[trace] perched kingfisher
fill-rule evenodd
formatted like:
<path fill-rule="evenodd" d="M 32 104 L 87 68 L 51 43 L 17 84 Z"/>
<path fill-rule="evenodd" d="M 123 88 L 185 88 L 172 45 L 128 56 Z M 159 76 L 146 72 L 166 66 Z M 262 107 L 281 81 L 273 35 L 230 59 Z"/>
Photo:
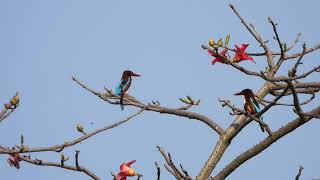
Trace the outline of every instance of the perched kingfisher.
<path fill-rule="evenodd" d="M 261 111 L 261 110 L 258 103 L 255 98 L 255 96 L 251 89 L 245 89 L 233 95 L 243 95 L 244 97 L 244 109 L 249 113 L 253 115 Z M 260 123 L 259 122 L 260 127 L 263 132 L 265 131 L 263 125 Z M 261 121 L 263 119 L 262 116 L 260 117 Z"/>
<path fill-rule="evenodd" d="M 134 73 L 133 72 L 129 70 L 125 70 L 123 73 L 122 77 L 119 84 L 116 89 L 115 92 L 116 95 L 120 96 L 120 106 L 122 111 L 124 109 L 123 104 L 123 97 L 128 89 L 129 89 L 130 85 L 131 85 L 132 79 L 131 77 L 133 76 L 137 76 L 137 77 L 141 75 Z"/>

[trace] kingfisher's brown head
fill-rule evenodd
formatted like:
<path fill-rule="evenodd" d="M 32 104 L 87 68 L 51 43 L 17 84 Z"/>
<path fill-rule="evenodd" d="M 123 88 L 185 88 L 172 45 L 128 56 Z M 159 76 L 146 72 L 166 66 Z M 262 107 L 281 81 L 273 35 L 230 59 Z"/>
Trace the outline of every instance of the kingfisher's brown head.
<path fill-rule="evenodd" d="M 142 75 L 140 75 L 135 73 L 130 70 L 125 70 L 123 73 L 123 77 L 122 75 L 123 79 L 125 77 L 130 77 L 134 76 L 138 77 Z"/>

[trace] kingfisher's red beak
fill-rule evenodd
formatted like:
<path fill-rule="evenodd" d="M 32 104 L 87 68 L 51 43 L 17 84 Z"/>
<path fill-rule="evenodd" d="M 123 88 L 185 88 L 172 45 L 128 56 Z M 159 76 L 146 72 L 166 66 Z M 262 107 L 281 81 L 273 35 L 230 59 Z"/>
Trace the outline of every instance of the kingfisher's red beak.
<path fill-rule="evenodd" d="M 132 73 L 131 76 L 136 76 L 137 77 L 141 76 L 141 75 L 134 73 Z"/>
<path fill-rule="evenodd" d="M 242 92 L 237 92 L 239 93 L 235 93 L 234 95 L 243 95 Z"/>

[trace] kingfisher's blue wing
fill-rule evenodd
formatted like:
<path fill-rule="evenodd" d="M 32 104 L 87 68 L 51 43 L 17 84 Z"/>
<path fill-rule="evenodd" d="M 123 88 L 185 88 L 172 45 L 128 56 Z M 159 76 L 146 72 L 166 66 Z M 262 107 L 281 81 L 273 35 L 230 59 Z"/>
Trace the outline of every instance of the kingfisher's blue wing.
<path fill-rule="evenodd" d="M 257 101 L 252 99 L 251 97 L 250 99 L 251 103 L 253 104 L 256 111 L 256 112 L 260 112 L 261 110 Z"/>
<path fill-rule="evenodd" d="M 126 89 L 127 86 L 129 81 L 127 80 L 121 80 L 115 90 L 115 94 L 119 96 L 120 94 L 121 96 L 122 91 Z"/>
<path fill-rule="evenodd" d="M 116 88 L 115 90 L 115 94 L 119 96 L 121 94 L 122 88 L 121 82 L 123 81 L 120 81 L 120 82 Z"/>
<path fill-rule="evenodd" d="M 258 103 L 254 98 L 254 101 L 251 97 L 250 99 L 251 101 L 254 106 L 255 109 L 257 113 L 261 111 L 261 110 Z M 261 120 L 263 119 L 262 115 L 261 118 L 260 116 Z"/>

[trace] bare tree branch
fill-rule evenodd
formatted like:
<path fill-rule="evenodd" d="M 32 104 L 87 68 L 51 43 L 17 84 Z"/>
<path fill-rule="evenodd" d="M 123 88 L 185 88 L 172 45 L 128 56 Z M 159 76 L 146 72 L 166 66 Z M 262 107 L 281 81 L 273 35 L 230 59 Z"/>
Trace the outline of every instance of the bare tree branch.
<path fill-rule="evenodd" d="M 113 180 L 117 180 L 117 176 L 112 172 L 109 173 L 113 176 Z"/>
<path fill-rule="evenodd" d="M 306 45 L 304 42 L 303 46 L 303 50 L 301 56 L 300 56 L 295 64 L 291 70 L 290 69 L 288 73 L 289 77 L 295 77 L 296 75 L 297 69 L 298 67 L 301 63 L 301 61 L 303 57 L 306 50 Z"/>
<path fill-rule="evenodd" d="M 304 167 L 300 165 L 298 172 L 298 173 L 295 178 L 295 180 L 299 180 L 303 169 L 304 169 Z"/>
<path fill-rule="evenodd" d="M 240 14 L 235 7 L 231 4 L 229 4 L 229 5 L 233 11 L 241 21 L 241 22 L 247 29 L 250 33 L 258 42 L 263 48 L 265 51 L 267 58 L 267 60 L 269 68 L 270 70 L 273 66 L 273 64 L 272 53 L 264 42 L 264 41 L 261 36 L 255 29 L 253 25 L 248 23 Z"/>
<path fill-rule="evenodd" d="M 20 93 L 16 92 L 12 99 L 11 99 L 9 103 L 5 103 L 4 106 L 3 110 L 0 113 L 0 123 L 8 117 L 11 113 L 15 111 L 15 110 L 19 105 L 19 94 Z"/>
<path fill-rule="evenodd" d="M 309 116 L 310 117 L 306 117 L 303 119 L 298 118 L 290 122 L 276 131 L 273 132 L 273 136 L 269 136 L 259 143 L 246 151 L 240 155 L 236 158 L 214 177 L 215 180 L 220 180 L 224 179 L 237 168 L 242 164 L 251 158 L 255 156 L 267 148 L 279 139 L 288 134 L 297 128 L 313 119 L 313 118 Z M 320 115 L 320 106 L 316 108 L 309 112 L 308 111 L 309 114 Z"/>
<path fill-rule="evenodd" d="M 301 108 L 300 105 L 299 99 L 295 89 L 290 81 L 286 82 L 288 83 L 290 89 L 291 89 L 293 97 L 293 100 L 296 112 L 295 110 L 295 112 L 299 115 L 300 119 L 304 120 L 302 119 L 306 118 L 301 114 L 304 113 Z"/>
<path fill-rule="evenodd" d="M 65 165 L 61 166 L 61 163 L 47 162 L 42 160 L 36 159 L 35 160 L 30 158 L 31 157 L 20 156 L 21 160 L 28 163 L 40 166 L 46 166 L 57 167 L 69 170 L 75 171 L 82 172 L 89 176 L 93 179 L 96 180 L 100 180 L 100 178 L 92 172 L 86 168 L 81 166 L 76 167 L 76 166 Z"/>
<path fill-rule="evenodd" d="M 287 52 L 294 48 L 297 44 L 298 43 L 301 36 L 301 33 L 298 33 L 295 40 L 294 41 L 291 46 L 286 49 L 286 53 Z"/>
<path fill-rule="evenodd" d="M 280 57 L 278 63 L 280 62 L 281 63 L 284 57 L 284 54 L 285 50 L 284 50 L 279 36 L 278 33 L 276 26 L 276 25 L 271 18 L 272 17 L 268 17 L 269 24 L 270 22 L 273 28 L 274 33 L 276 37 L 276 41 L 277 40 L 281 53 L 280 51 Z"/>
<path fill-rule="evenodd" d="M 118 126 L 128 121 L 134 117 L 140 114 L 144 111 L 146 107 L 144 107 L 135 113 L 121 121 L 115 123 L 110 125 L 108 125 L 102 128 L 97 129 L 94 131 L 71 141 L 66 142 L 62 144 L 49 146 L 48 147 L 34 148 L 28 148 L 28 149 L 21 152 L 20 152 L 19 148 L 18 150 L 14 150 L 0 146 L 0 154 L 22 153 L 40 152 L 49 151 L 61 152 L 64 148 L 72 146 L 77 144 L 99 133 L 113 128 Z"/>
<path fill-rule="evenodd" d="M 249 117 L 257 122 L 267 131 L 270 136 L 272 136 L 272 132 L 269 126 L 264 122 L 260 119 L 257 117 L 260 117 L 256 115 L 252 115 L 249 113 L 236 107 L 233 105 L 227 100 L 219 99 L 220 102 L 223 102 L 223 104 L 228 106 L 230 108 L 235 112 L 237 112 L 237 115 L 239 115 L 243 114 Z M 249 121 L 251 122 L 251 120 L 246 120 Z"/>
<path fill-rule="evenodd" d="M 124 98 L 124 102 L 123 105 L 129 105 L 142 108 L 145 107 L 147 111 L 160 112 L 158 113 L 170 114 L 187 118 L 192 119 L 198 120 L 206 124 L 220 135 L 224 133 L 224 130 L 216 123 L 210 118 L 204 115 L 195 112 L 187 111 L 183 110 L 185 109 L 163 107 L 159 105 L 154 105 L 148 104 L 150 105 L 145 105 L 137 101 L 134 97 L 130 96 L 131 99 Z M 118 104 L 118 102 L 114 102 L 110 100 L 113 99 L 119 99 L 119 97 L 118 97 L 111 92 L 113 91 L 108 90 L 107 93 L 109 94 L 93 93 L 93 94 L 97 95 L 97 96 L 111 104 Z M 91 89 L 79 81 L 75 78 L 73 78 L 75 82 L 82 86 L 85 90 Z"/>
<path fill-rule="evenodd" d="M 217 58 L 218 57 L 222 59 L 233 67 L 246 74 L 254 76 L 259 77 L 267 81 L 273 82 L 288 81 L 296 80 L 300 79 L 305 78 L 311 74 L 320 70 L 320 65 L 319 65 L 308 71 L 298 76 L 292 77 L 281 76 L 277 77 L 271 77 L 267 75 L 264 74 L 264 72 L 260 72 L 260 73 L 248 70 L 242 67 L 237 64 L 232 62 L 232 60 L 224 56 L 217 54 Z M 204 49 L 211 50 L 211 48 L 206 45 L 202 45 L 203 50 Z"/>
<path fill-rule="evenodd" d="M 309 103 L 315 98 L 315 94 L 313 93 L 312 93 L 310 98 L 306 100 L 305 101 L 300 103 L 300 107 L 301 106 L 305 105 Z M 294 106 L 294 104 L 290 103 L 274 103 L 274 105 L 285 106 Z M 265 106 L 267 106 L 267 105 L 263 103 L 270 103 L 273 101 L 269 101 L 265 99 L 259 99 L 258 97 L 259 102 Z M 286 94 L 287 93 L 283 94 L 286 95 Z"/>
<path fill-rule="evenodd" d="M 316 50 L 320 49 L 320 44 L 319 44 L 315 45 L 315 46 L 308 49 L 307 48 L 305 52 L 303 52 L 290 55 L 286 55 L 285 58 L 285 60 L 294 59 L 306 54 L 310 53 Z"/>
<path fill-rule="evenodd" d="M 292 84 L 294 88 L 298 89 L 301 88 L 307 89 L 310 88 L 320 88 L 320 82 L 301 82 L 297 83 L 294 83 Z M 274 84 L 269 88 L 272 90 L 277 90 L 284 89 L 287 85 L 287 83 L 277 83 L 275 86 Z"/>
<path fill-rule="evenodd" d="M 157 180 L 160 180 L 161 171 L 159 166 L 157 162 L 155 162 L 155 164 L 157 171 Z"/>
<path fill-rule="evenodd" d="M 189 176 L 186 170 L 183 169 L 181 165 L 180 166 L 182 170 L 182 172 L 178 169 L 172 160 L 170 153 L 167 154 L 163 148 L 159 146 L 157 146 L 158 151 L 159 151 L 164 158 L 166 162 L 165 167 L 168 171 L 178 179 L 192 180 L 192 177 Z"/>
<path fill-rule="evenodd" d="M 296 89 L 296 94 L 314 94 L 320 91 L 320 88 L 306 88 L 302 89 Z M 277 91 L 274 90 L 269 93 L 274 96 L 279 96 L 281 93 Z M 293 93 L 290 89 L 284 96 L 292 95 Z"/>
<path fill-rule="evenodd" d="M 211 173 L 218 163 L 226 150 L 229 146 L 232 140 L 239 132 L 242 126 L 246 121 L 247 120 L 247 116 L 243 115 L 239 115 L 234 121 L 225 131 L 225 133 L 221 135 L 212 152 L 199 173 L 198 172 L 197 179 L 208 179 Z M 266 82 L 256 95 L 260 98 L 264 98 L 270 91 L 268 82 L 267 84 Z"/>
<path fill-rule="evenodd" d="M 250 24 L 244 20 L 240 14 L 232 4 L 229 4 L 229 5 L 234 12 L 241 21 L 241 22 L 247 29 L 250 33 L 260 44 L 264 49 L 267 53 L 268 52 L 268 48 L 265 44 L 261 36 L 253 30 L 252 26 L 248 25 Z"/>

